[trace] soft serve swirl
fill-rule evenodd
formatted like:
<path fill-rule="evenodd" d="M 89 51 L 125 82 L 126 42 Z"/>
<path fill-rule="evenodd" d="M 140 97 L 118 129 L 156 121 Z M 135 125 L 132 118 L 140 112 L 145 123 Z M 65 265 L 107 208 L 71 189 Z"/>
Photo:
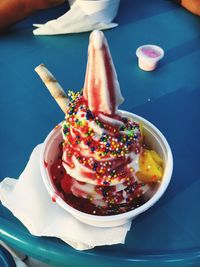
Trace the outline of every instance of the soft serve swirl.
<path fill-rule="evenodd" d="M 77 94 L 75 99 L 70 102 L 65 122 L 63 123 L 62 128 L 63 137 L 65 141 L 63 151 L 63 161 L 68 173 L 78 180 L 98 185 L 114 185 L 129 180 L 133 175 L 134 171 L 138 170 L 138 155 L 141 151 L 142 147 L 142 137 L 139 124 L 119 115 L 115 115 L 115 119 L 101 114 L 94 114 L 89 110 L 87 102 L 81 94 Z"/>
<path fill-rule="evenodd" d="M 62 125 L 63 145 L 62 164 L 66 171 L 66 176 L 61 183 L 61 187 L 64 192 L 68 192 L 80 200 L 86 199 L 93 205 L 103 211 L 99 213 L 104 215 L 121 213 L 136 207 L 139 200 L 146 201 L 153 192 L 150 184 L 152 173 L 148 171 L 155 165 L 156 176 L 153 171 L 153 177 L 162 176 L 159 172 L 160 165 L 154 163 L 153 157 L 158 161 L 161 159 L 153 152 L 145 152 L 144 143 L 141 126 L 138 122 L 132 120 L 119 111 L 118 107 L 123 101 L 116 73 L 107 42 L 102 32 L 98 31 L 94 31 L 90 36 L 90 41 L 88 51 L 88 60 L 84 87 L 82 92 L 78 93 L 71 92 L 71 100 L 67 107 L 65 120 Z M 143 171 L 140 170 L 143 165 Z"/>
<path fill-rule="evenodd" d="M 103 191 L 107 190 L 107 196 L 112 197 L 112 202 L 124 203 L 129 197 L 132 198 L 133 187 L 138 189 L 137 195 L 149 187 L 139 183 L 135 174 L 138 170 L 139 166 L 138 158 L 143 149 L 142 145 L 143 143 L 142 136 L 139 124 L 127 118 L 123 117 L 119 113 L 112 117 L 101 113 L 95 114 L 89 109 L 87 100 L 83 97 L 82 93 L 72 93 L 72 100 L 69 104 L 67 110 L 66 119 L 63 123 L 62 130 L 64 140 L 63 147 L 63 165 L 69 175 L 73 177 L 71 185 L 72 193 L 79 197 L 90 198 L 93 203 L 102 206 L 109 204 Z"/>

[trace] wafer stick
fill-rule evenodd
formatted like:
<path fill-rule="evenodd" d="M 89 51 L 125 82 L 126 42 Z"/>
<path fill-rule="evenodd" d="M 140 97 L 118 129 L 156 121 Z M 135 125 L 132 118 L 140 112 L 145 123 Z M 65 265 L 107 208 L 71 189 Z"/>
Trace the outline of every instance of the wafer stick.
<path fill-rule="evenodd" d="M 39 66 L 35 68 L 35 70 L 40 77 L 41 79 L 44 83 L 54 99 L 55 99 L 58 104 L 64 113 L 66 113 L 66 108 L 69 102 L 69 99 L 68 99 L 66 94 L 63 89 L 52 74 L 45 66 L 44 64 L 40 64 Z"/>

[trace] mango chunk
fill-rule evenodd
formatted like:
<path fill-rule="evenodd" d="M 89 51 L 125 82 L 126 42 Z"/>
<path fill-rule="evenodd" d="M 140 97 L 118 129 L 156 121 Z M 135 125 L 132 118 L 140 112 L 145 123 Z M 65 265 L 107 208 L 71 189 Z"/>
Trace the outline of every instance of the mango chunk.
<path fill-rule="evenodd" d="M 163 162 L 159 155 L 153 150 L 149 150 L 145 149 L 144 150 L 140 156 L 139 161 L 139 171 L 136 172 L 136 175 L 138 179 L 142 182 L 147 183 L 158 182 L 162 179 L 163 173 Z"/>

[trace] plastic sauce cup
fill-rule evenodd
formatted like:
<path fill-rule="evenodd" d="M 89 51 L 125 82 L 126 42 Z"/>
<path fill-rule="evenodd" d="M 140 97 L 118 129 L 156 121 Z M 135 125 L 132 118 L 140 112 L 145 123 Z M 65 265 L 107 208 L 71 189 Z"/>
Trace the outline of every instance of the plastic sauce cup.
<path fill-rule="evenodd" d="M 154 45 L 145 45 L 138 47 L 136 51 L 136 55 L 138 58 L 138 64 L 140 69 L 147 71 L 153 71 L 157 67 L 158 61 L 162 59 L 164 55 L 164 51 L 161 47 Z"/>

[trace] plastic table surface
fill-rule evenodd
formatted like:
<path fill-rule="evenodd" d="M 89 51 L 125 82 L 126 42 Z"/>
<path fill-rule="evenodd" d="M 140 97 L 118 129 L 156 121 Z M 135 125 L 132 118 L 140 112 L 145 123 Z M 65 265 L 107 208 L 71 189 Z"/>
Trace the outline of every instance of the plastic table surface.
<path fill-rule="evenodd" d="M 107 266 L 200 266 L 200 187 L 199 170 L 200 162 L 199 158 L 200 144 L 198 140 L 200 134 L 199 113 L 200 85 L 199 63 L 200 57 L 200 18 L 191 14 L 171 1 L 161 0 L 122 0 L 116 21 L 120 24 L 117 28 L 105 31 L 116 68 L 121 88 L 125 101 L 120 108 L 133 112 L 146 118 L 156 125 L 166 137 L 172 149 L 174 160 L 174 169 L 171 182 L 166 192 L 159 202 L 148 211 L 133 221 L 131 230 L 128 234 L 124 245 L 105 246 L 86 251 L 77 251 L 58 239 L 32 236 L 17 218 L 13 216 L 6 208 L 0 205 L 0 238 L 17 249 L 54 266 L 71 266 L 76 267 Z M 32 150 L 37 144 L 42 142 L 49 131 L 64 118 L 62 113 L 34 71 L 36 66 L 43 62 L 52 71 L 65 89 L 73 89 L 78 90 L 83 87 L 87 55 L 87 50 L 89 33 L 74 34 L 58 36 L 33 36 L 32 31 L 32 23 L 41 23 L 57 17 L 63 13 L 68 7 L 64 5 L 52 10 L 42 11 L 21 22 L 0 37 L 0 85 L 1 89 L 0 106 L 1 129 L 0 134 L 0 175 L 1 179 L 7 176 L 17 178 L 22 171 Z M 137 47 L 148 43 L 160 45 L 165 51 L 165 56 L 156 70 L 152 72 L 145 72 L 138 68 L 135 53 Z"/>
<path fill-rule="evenodd" d="M 15 261 L 14 260 L 12 256 L 9 251 L 4 248 L 4 247 L 0 245 L 0 266 L 3 267 L 16 267 Z"/>

